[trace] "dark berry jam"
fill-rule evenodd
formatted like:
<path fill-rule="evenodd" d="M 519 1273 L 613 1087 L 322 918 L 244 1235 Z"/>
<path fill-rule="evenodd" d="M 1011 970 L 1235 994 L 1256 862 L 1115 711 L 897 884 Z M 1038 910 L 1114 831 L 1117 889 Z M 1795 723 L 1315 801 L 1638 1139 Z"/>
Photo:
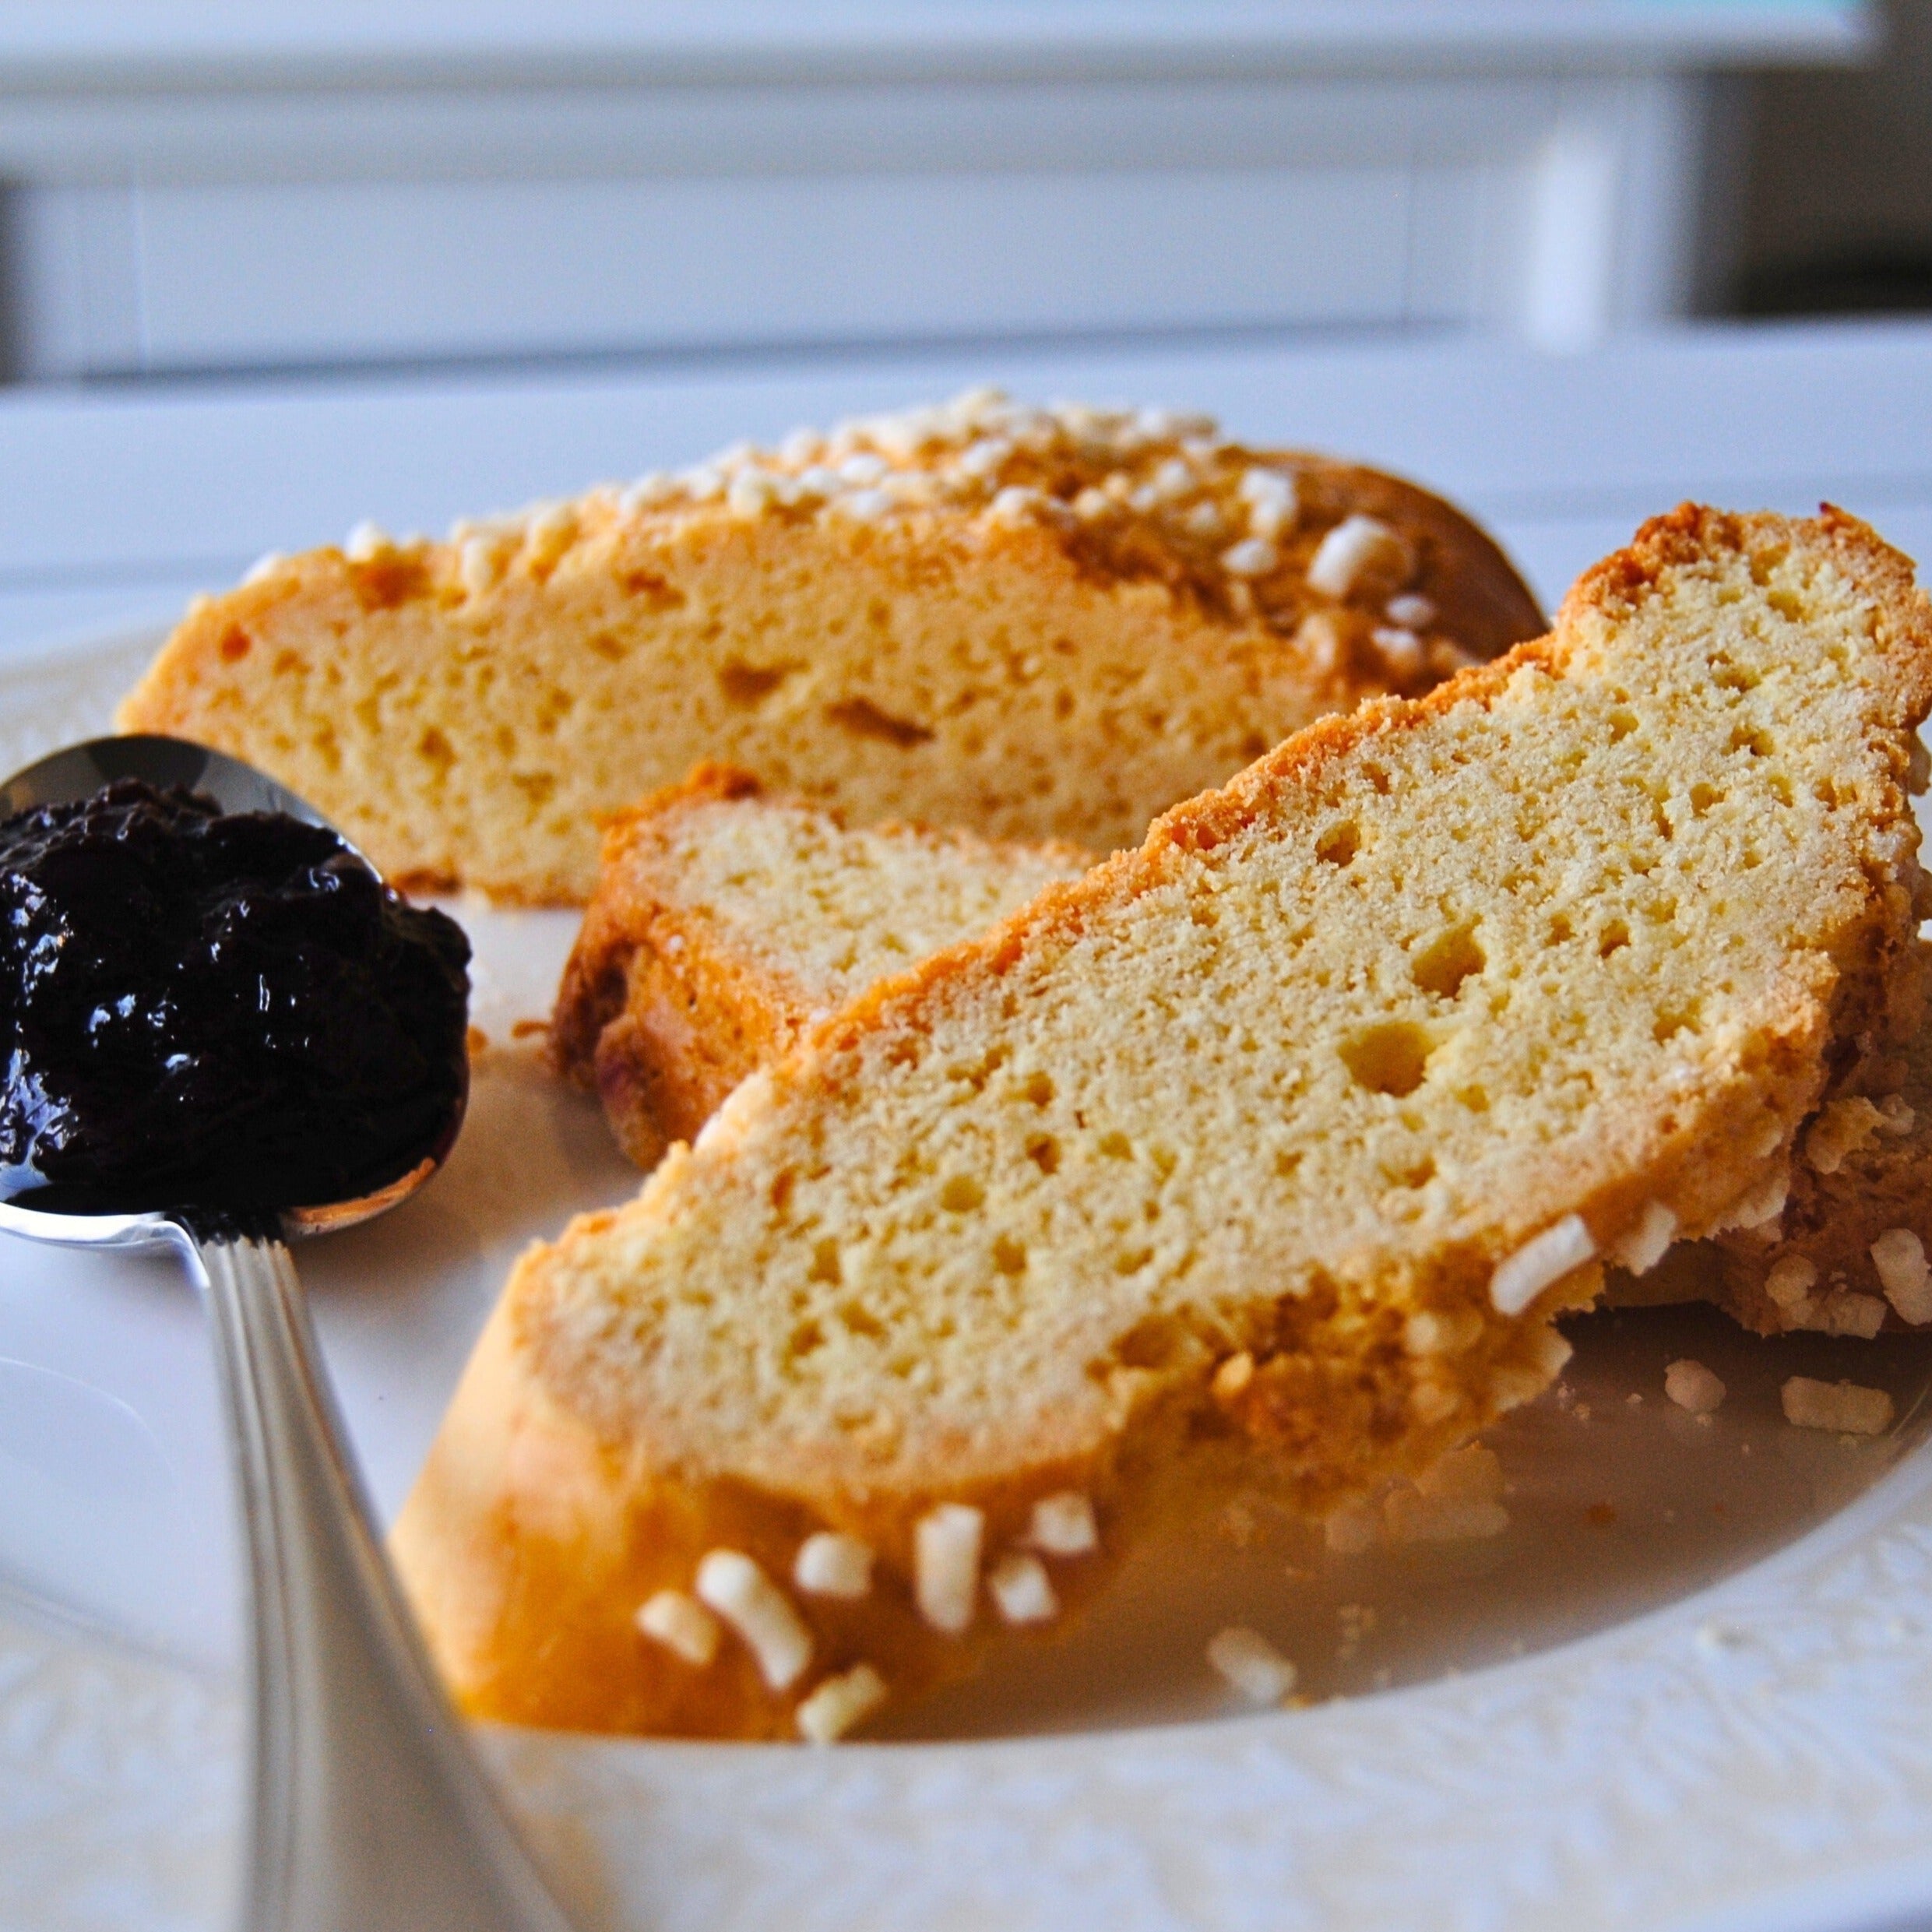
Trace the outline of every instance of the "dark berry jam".
<path fill-rule="evenodd" d="M 0 1195 L 25 1205 L 72 1212 L 177 1209 L 255 1216 L 362 1196 L 408 1172 L 424 1154 L 445 1152 L 466 1096 L 467 939 L 451 919 L 407 905 L 332 832 L 279 813 L 227 814 L 202 795 L 121 779 L 83 801 L 38 808 L 0 822 L 0 1032 L 5 1070 L 0 1097 Z"/>

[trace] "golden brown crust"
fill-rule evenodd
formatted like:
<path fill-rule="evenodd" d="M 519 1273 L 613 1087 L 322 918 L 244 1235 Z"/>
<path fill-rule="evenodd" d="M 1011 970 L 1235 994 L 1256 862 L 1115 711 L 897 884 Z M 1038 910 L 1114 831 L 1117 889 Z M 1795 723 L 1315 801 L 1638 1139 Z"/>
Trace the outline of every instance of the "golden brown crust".
<path fill-rule="evenodd" d="M 523 1688 L 540 1677 L 577 1721 L 770 1735 L 811 1679 L 772 1694 L 722 1673 L 710 1698 L 631 1628 L 639 1591 L 688 1584 L 704 1550 L 730 1538 L 780 1579 L 805 1528 L 844 1530 L 874 1547 L 883 1578 L 862 1643 L 908 1696 L 1003 1635 L 985 1614 L 965 1639 L 941 1636 L 910 1608 L 916 1526 L 937 1504 L 983 1509 L 991 1550 L 1010 1548 L 1043 1494 L 1072 1484 L 1100 1504 L 1103 1552 L 1066 1589 L 1097 1587 L 1158 1484 L 1200 1441 L 1234 1445 L 1301 1507 L 1325 1510 L 1381 1476 L 1417 1469 L 1549 1380 L 1564 1353 L 1549 1318 L 1596 1292 L 1597 1267 L 1661 1209 L 1697 1237 L 1779 1174 L 1838 1062 L 1881 1013 L 1913 940 L 1916 840 L 1904 793 L 1908 734 L 1932 703 L 1932 611 L 1862 529 L 1685 509 L 1651 524 L 1568 600 L 1557 632 L 1425 698 L 1323 723 L 1155 825 L 1143 846 L 1045 894 L 997 931 L 875 987 L 734 1094 L 696 1147 L 669 1155 L 637 1202 L 526 1255 L 506 1289 L 494 1345 L 579 1446 L 595 1505 L 537 1521 L 554 1490 L 466 1448 L 504 1435 L 502 1378 L 466 1380 L 396 1547 L 440 1656 L 469 1709 L 546 1719 Z M 848 1656 L 817 1601 L 798 1600 L 829 1665 Z M 546 1578 L 541 1599 L 510 1603 L 504 1578 Z"/>
<path fill-rule="evenodd" d="M 658 836 L 665 822 L 694 804 L 755 798 L 762 788 L 750 773 L 709 762 L 616 818 L 604 832 L 601 877 L 561 980 L 548 1041 L 551 1065 L 578 1086 L 598 1094 L 621 1146 L 639 1167 L 651 1167 L 671 1140 L 691 1138 L 741 1079 L 793 1043 L 810 1008 L 799 987 L 751 960 L 710 943 L 706 918 L 684 913 L 674 896 L 657 889 Z"/>
<path fill-rule="evenodd" d="M 697 1557 L 720 1546 L 749 1554 L 776 1582 L 788 1583 L 799 1544 L 824 1521 L 757 1487 L 692 1478 L 604 1440 L 545 1390 L 507 1296 L 486 1326 L 397 1529 L 394 1547 L 433 1655 L 467 1710 L 494 1721 L 667 1736 L 794 1739 L 797 1697 L 774 1698 L 742 1647 L 727 1642 L 713 1664 L 696 1670 L 664 1658 L 637 1631 L 630 1614 L 659 1589 L 689 1589 Z M 939 1635 L 917 1614 L 908 1582 L 913 1557 L 908 1538 L 882 1545 L 875 1589 L 863 1599 L 799 1599 L 815 1639 L 811 1681 L 865 1661 L 903 1688 L 957 1680 L 998 1636 L 1050 1641 L 1052 1631 L 997 1631 L 986 1615 L 966 1639 Z M 1125 1544 L 1149 1515 L 1184 1505 L 1175 1494 L 1117 1482 L 1096 1465 L 1042 1466 L 1003 1493 L 984 1490 L 990 1547 L 1008 1546 L 1022 1534 L 1036 1495 L 1071 1486 L 1093 1496 L 1109 1542 Z M 1053 1585 L 1069 1614 L 1104 1582 L 1107 1565 L 1098 1555 L 1054 1563 Z M 838 1526 L 868 1540 L 882 1533 L 860 1508 Z M 1221 1470 L 1200 1469 L 1186 1494 L 1214 1493 Z M 506 1631 L 544 1631 L 534 1649 L 504 1641 Z"/>
<path fill-rule="evenodd" d="M 1534 602 L 1490 540 L 1448 505 L 1400 480 L 1317 457 L 1260 452 L 1188 435 L 985 406 L 910 450 L 885 428 L 858 429 L 820 456 L 878 466 L 878 487 L 845 483 L 818 457 L 741 459 L 708 482 L 586 498 L 501 523 L 459 527 L 449 542 L 311 551 L 192 610 L 118 713 L 122 728 L 182 734 L 246 757 L 313 800 L 396 878 L 414 886 L 475 886 L 511 903 L 582 903 L 595 885 L 596 823 L 708 757 L 732 759 L 783 790 L 845 808 L 860 824 L 901 816 L 1027 840 L 1061 836 L 1097 850 L 1137 842 L 1153 813 L 1226 776 L 1311 718 L 1380 690 L 1411 690 L 1539 628 Z M 1311 589 L 1307 572 L 1324 537 L 1349 515 L 1381 519 L 1388 539 L 1338 595 Z M 1239 494 L 1250 473 L 1293 471 L 1300 498 L 1292 523 L 1263 542 L 1242 534 L 1260 509 Z M 1388 615 L 1392 586 L 1420 600 L 1412 630 Z M 1005 449 L 987 474 L 967 473 L 973 450 Z M 1223 560 L 1258 541 L 1268 567 Z"/>

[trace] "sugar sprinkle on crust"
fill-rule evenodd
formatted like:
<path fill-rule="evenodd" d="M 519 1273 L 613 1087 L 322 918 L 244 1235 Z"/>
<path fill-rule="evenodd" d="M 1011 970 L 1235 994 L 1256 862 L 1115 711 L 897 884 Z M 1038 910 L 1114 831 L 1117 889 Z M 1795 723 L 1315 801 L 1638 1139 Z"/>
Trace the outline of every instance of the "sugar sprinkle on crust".
<path fill-rule="evenodd" d="M 1854 1435 L 1873 1436 L 1882 1434 L 1891 1426 L 1895 1412 L 1892 1398 L 1886 1391 L 1842 1380 L 1835 1384 L 1795 1375 L 1781 1385 L 1781 1402 L 1787 1421 L 1794 1426 Z"/>
<path fill-rule="evenodd" d="M 721 1635 L 718 1622 L 702 1604 L 681 1591 L 666 1589 L 656 1592 L 639 1609 L 636 1620 L 639 1631 L 694 1666 L 708 1666 L 716 1656 Z"/>
<path fill-rule="evenodd" d="M 1366 576 L 1375 575 L 1386 588 L 1399 589 L 1411 567 L 1401 535 L 1382 519 L 1355 512 L 1326 533 L 1307 568 L 1309 586 L 1325 595 L 1343 600 L 1353 596 Z"/>
<path fill-rule="evenodd" d="M 1054 1557 L 1065 1557 L 1089 1554 L 1099 1547 L 1098 1528 L 1091 1497 L 1080 1490 L 1060 1490 L 1040 1497 L 1033 1505 L 1026 1540 L 1034 1548 Z"/>
<path fill-rule="evenodd" d="M 1566 1216 L 1508 1256 L 1494 1270 L 1489 1288 L 1491 1302 L 1499 1313 L 1512 1315 L 1521 1313 L 1547 1289 L 1568 1275 L 1591 1262 L 1597 1253 L 1596 1242 L 1581 1216 L 1573 1213 Z"/>
<path fill-rule="evenodd" d="M 366 519 L 356 524 L 344 539 L 342 552 L 350 562 L 368 562 L 395 548 L 393 540 L 378 525 Z"/>
<path fill-rule="evenodd" d="M 774 1691 L 783 1691 L 796 1680 L 810 1661 L 813 1649 L 812 1635 L 784 1595 L 751 1557 L 735 1550 L 713 1549 L 698 1564 L 696 1596 L 735 1631 L 754 1653 L 767 1686 Z"/>
<path fill-rule="evenodd" d="M 871 1663 L 861 1662 L 844 1672 L 823 1680 L 799 1705 L 797 1714 L 797 1730 L 808 1742 L 821 1745 L 836 1742 L 878 1709 L 887 1700 L 888 1686 L 878 1671 Z"/>
<path fill-rule="evenodd" d="M 1656 1266 L 1675 1240 L 1677 1219 L 1673 1211 L 1661 1202 L 1648 1204 L 1635 1228 L 1621 1243 L 1614 1258 L 1632 1275 L 1641 1277 Z"/>
<path fill-rule="evenodd" d="M 869 1546 L 854 1537 L 827 1530 L 811 1535 L 801 1547 L 794 1567 L 794 1581 L 799 1589 L 810 1594 L 853 1600 L 864 1598 L 871 1591 L 875 1553 Z"/>
<path fill-rule="evenodd" d="M 987 1574 L 987 1588 L 1002 1617 L 1011 1625 L 1050 1621 L 1058 1614 L 1060 1604 L 1045 1567 L 1036 1556 L 1015 1551 L 1002 1557 Z"/>
<path fill-rule="evenodd" d="M 985 1519 L 984 1511 L 973 1506 L 950 1502 L 940 1504 L 920 1519 L 914 1529 L 915 1590 L 920 1613 L 932 1628 L 948 1635 L 960 1635 L 972 1625 L 976 1607 Z"/>
<path fill-rule="evenodd" d="M 1258 1706 L 1278 1704 L 1293 1690 L 1298 1674 L 1296 1666 L 1272 1642 L 1251 1628 L 1234 1625 L 1221 1630 L 1209 1642 L 1205 1653 L 1211 1666 L 1246 1701 Z"/>

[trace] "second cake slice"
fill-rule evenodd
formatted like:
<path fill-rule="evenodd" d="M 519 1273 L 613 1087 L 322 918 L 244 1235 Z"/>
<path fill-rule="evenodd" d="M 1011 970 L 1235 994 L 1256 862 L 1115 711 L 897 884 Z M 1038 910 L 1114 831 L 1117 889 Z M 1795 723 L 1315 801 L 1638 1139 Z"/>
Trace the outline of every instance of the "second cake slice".
<path fill-rule="evenodd" d="M 987 930 L 1052 884 L 1075 878 L 1096 860 L 1073 845 L 993 841 L 906 824 L 853 828 L 836 810 L 767 795 L 748 773 L 709 764 L 621 815 L 604 835 L 602 872 L 560 987 L 551 1032 L 551 1057 L 560 1071 L 599 1095 L 618 1142 L 639 1167 L 651 1167 L 672 1139 L 692 1139 L 738 1082 L 789 1050 L 812 1020 L 826 1018 L 881 978 Z"/>
<path fill-rule="evenodd" d="M 976 937 L 1053 882 L 1068 881 L 1098 861 L 1070 846 L 999 843 L 904 825 L 854 829 L 830 810 L 769 795 L 748 774 L 710 765 L 628 813 L 606 837 L 604 873 L 561 987 L 551 1032 L 558 1069 L 600 1096 L 614 1135 L 640 1167 L 653 1166 L 672 1139 L 692 1139 L 737 1082 L 781 1057 L 814 1022 L 927 954 Z M 1864 1090 L 1832 1092 L 1804 1132 L 1782 1207 L 1767 1195 L 1761 1215 L 1707 1245 L 1688 1244 L 1641 1287 L 1618 1272 L 1606 1284 L 1612 1302 L 1708 1298 L 1760 1333 L 1807 1330 L 1870 1337 L 1886 1324 L 1932 1325 L 1932 1022 L 1919 1021 L 1901 1050 L 1848 1068 Z M 1912 977 L 1924 982 L 1932 951 L 1922 945 L 1895 1002 L 1901 1025 L 1912 1021 Z"/>

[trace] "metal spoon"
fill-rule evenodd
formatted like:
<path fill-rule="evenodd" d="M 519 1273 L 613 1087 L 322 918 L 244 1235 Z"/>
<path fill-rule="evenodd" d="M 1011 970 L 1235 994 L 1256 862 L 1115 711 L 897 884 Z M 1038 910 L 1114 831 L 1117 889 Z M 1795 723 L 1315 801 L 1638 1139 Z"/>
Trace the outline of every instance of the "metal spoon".
<path fill-rule="evenodd" d="M 439 1685 L 372 1529 L 370 1504 L 350 1460 L 291 1257 L 283 1240 L 196 1231 L 186 1213 L 69 1214 L 0 1203 L 0 1231 L 53 1244 L 177 1253 L 205 1292 L 226 1402 L 252 1577 L 253 1737 L 250 1847 L 241 1923 L 254 1932 L 566 1932 L 568 1925 L 489 1786 Z M 0 786 L 0 815 L 87 797 L 113 778 L 135 777 L 209 794 L 227 811 L 274 811 L 326 825 L 314 809 L 238 760 L 164 737 L 98 739 L 51 755 Z M 343 1228 L 396 1205 L 436 1171 L 453 1144 L 460 1121 L 459 1100 L 409 1173 L 374 1195 L 301 1207 L 280 1217 L 290 1237 Z"/>

